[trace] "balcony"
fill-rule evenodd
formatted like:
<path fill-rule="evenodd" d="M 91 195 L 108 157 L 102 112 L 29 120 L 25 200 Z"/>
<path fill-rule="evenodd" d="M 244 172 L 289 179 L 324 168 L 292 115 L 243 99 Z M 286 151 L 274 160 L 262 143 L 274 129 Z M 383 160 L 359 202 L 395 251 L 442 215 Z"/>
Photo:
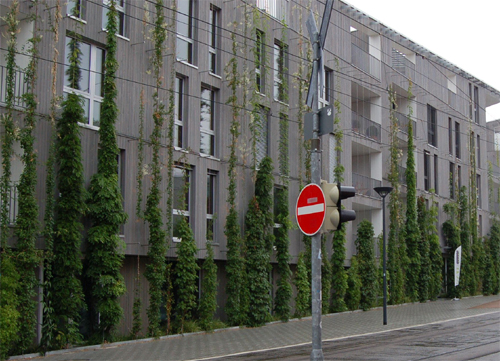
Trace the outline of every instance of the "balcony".
<path fill-rule="evenodd" d="M 355 112 L 352 112 L 352 128 L 353 132 L 363 135 L 375 141 L 380 142 L 381 138 L 381 125 L 370 120 L 360 115 Z"/>
<path fill-rule="evenodd" d="M 376 192 L 374 190 L 375 187 L 381 187 L 381 181 L 370 178 L 370 177 L 354 173 L 352 173 L 352 183 L 356 190 L 356 194 L 375 198 L 378 197 Z"/>
<path fill-rule="evenodd" d="M 17 188 L 18 182 L 11 182 L 10 186 L 7 191 L 8 211 L 8 216 L 9 222 L 12 226 L 14 224 L 18 214 L 18 192 Z M 0 208 L 2 204 L 2 200 L 0 196 Z"/>
<path fill-rule="evenodd" d="M 288 9 L 288 5 L 289 1 L 287 0 L 257 0 L 257 7 L 273 17 L 281 21 L 284 20 L 287 24 L 288 22 L 287 14 L 289 13 Z"/>
<path fill-rule="evenodd" d="M 406 56 L 406 55 L 397 50 L 393 48 L 392 51 L 392 68 L 394 69 L 403 75 L 408 78 L 415 79 L 415 66 Z"/>
<path fill-rule="evenodd" d="M 408 134 L 408 128 L 409 120 L 407 115 L 398 112 L 394 112 L 400 130 L 406 134 Z M 415 139 L 416 135 L 416 121 L 413 121 L 413 136 Z"/>
<path fill-rule="evenodd" d="M 356 45 L 351 43 L 351 60 L 352 64 L 364 72 L 371 75 L 377 79 L 380 79 L 380 60 L 371 55 Z"/>
<path fill-rule="evenodd" d="M 23 95 L 28 91 L 28 85 L 25 81 L 25 73 L 16 69 L 14 79 L 14 98 L 13 105 L 19 107 L 25 107 L 25 103 L 23 99 Z M 7 68 L 4 66 L 0 66 L 0 104 L 5 105 L 7 96 Z"/>

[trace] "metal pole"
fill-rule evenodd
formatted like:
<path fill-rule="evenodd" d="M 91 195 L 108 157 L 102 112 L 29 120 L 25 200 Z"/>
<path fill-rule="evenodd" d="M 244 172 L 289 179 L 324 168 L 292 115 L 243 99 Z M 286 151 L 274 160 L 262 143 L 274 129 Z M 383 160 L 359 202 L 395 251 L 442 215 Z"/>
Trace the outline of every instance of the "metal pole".
<path fill-rule="evenodd" d="M 311 250 L 312 280 L 311 285 L 312 307 L 312 344 L 311 361 L 323 361 L 323 356 L 321 340 L 322 327 L 321 320 L 322 309 L 321 290 L 321 231 L 313 236 L 311 242 Z M 318 66 L 319 44 L 319 32 L 313 33 L 313 53 L 314 55 L 312 79 L 310 86 L 313 92 L 313 137 L 311 143 L 311 173 L 312 183 L 320 185 L 321 172 L 320 167 L 320 145 L 318 132 L 319 128 L 318 101 L 317 93 L 318 91 Z"/>
<path fill-rule="evenodd" d="M 386 227 L 385 222 L 386 224 L 385 217 L 385 197 L 386 196 L 382 197 L 383 203 L 383 298 L 384 296 L 383 303 L 383 325 L 387 325 L 387 288 L 386 265 Z"/>

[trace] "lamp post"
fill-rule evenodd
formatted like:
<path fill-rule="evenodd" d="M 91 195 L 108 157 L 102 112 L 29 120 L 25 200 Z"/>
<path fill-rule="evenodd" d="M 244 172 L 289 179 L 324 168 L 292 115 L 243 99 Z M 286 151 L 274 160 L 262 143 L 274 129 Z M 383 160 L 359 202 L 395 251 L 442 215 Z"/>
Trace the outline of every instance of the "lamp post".
<path fill-rule="evenodd" d="M 383 204 L 382 208 L 383 212 L 383 325 L 387 325 L 387 289 L 386 266 L 386 247 L 385 214 L 385 197 L 394 189 L 391 187 L 375 187 L 374 189 L 382 198 Z"/>

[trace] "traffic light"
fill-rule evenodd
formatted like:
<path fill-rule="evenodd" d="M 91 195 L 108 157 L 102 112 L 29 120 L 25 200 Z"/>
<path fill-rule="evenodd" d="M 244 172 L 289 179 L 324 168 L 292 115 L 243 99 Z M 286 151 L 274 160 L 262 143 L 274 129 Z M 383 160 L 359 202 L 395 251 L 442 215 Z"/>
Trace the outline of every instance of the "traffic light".
<path fill-rule="evenodd" d="M 351 186 L 342 186 L 340 184 L 334 184 L 321 180 L 321 187 L 325 195 L 326 207 L 326 214 L 323 226 L 323 231 L 337 230 L 341 223 L 348 222 L 356 219 L 356 214 L 354 210 L 346 210 L 341 208 L 341 200 L 355 196 L 355 188 Z"/>

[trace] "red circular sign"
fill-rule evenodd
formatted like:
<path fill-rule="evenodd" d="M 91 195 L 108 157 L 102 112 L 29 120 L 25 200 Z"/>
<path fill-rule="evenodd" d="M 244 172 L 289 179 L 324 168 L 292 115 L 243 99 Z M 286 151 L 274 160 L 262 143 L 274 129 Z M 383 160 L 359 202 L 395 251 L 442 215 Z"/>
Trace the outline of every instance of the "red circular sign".
<path fill-rule="evenodd" d="M 296 218 L 300 229 L 306 236 L 311 236 L 317 233 L 322 227 L 325 217 L 326 212 L 325 197 L 321 188 L 316 184 L 309 184 L 303 188 L 298 197 L 296 208 Z"/>

